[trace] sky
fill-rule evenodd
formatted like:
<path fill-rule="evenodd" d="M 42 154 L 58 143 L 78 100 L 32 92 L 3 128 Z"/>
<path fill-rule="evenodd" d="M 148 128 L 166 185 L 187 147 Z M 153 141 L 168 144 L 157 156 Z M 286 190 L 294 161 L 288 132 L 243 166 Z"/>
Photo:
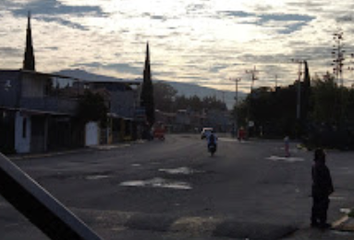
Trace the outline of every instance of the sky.
<path fill-rule="evenodd" d="M 22 67 L 27 23 L 27 12 L 31 11 L 31 24 L 37 71 L 49 73 L 67 69 L 79 69 L 94 73 L 126 79 L 142 78 L 145 57 L 146 43 L 149 42 L 151 67 L 153 79 L 197 84 L 221 90 L 235 90 L 234 78 L 242 78 L 238 85 L 239 90 L 247 92 L 251 89 L 251 75 L 249 71 L 255 68 L 258 72 L 254 87 L 265 86 L 286 86 L 293 83 L 298 77 L 299 61 L 308 60 L 311 75 L 324 75 L 327 71 L 332 72 L 332 48 L 334 44 L 333 34 L 340 31 L 344 33 L 343 48 L 348 56 L 345 61 L 343 76 L 344 84 L 350 86 L 353 82 L 353 72 L 345 69 L 352 67 L 350 53 L 354 52 L 354 1 L 298 0 L 128 0 L 0 0 L 0 69 L 18 69 Z"/>

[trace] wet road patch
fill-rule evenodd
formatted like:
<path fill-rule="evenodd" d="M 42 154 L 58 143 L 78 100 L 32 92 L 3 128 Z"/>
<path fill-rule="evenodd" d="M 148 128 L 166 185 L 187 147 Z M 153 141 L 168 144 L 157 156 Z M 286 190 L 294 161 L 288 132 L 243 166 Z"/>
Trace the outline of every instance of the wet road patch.
<path fill-rule="evenodd" d="M 306 160 L 304 158 L 294 157 L 284 157 L 276 156 L 272 156 L 267 158 L 266 159 L 274 161 L 278 161 L 291 162 L 301 162 Z"/>
<path fill-rule="evenodd" d="M 127 181 L 120 183 L 120 186 L 129 187 L 143 187 L 160 188 L 164 188 L 180 190 L 188 190 L 192 189 L 191 185 L 185 182 L 180 181 L 176 181 L 162 178 L 152 178 L 154 179 L 144 180 L 137 180 Z"/>
<path fill-rule="evenodd" d="M 189 175 L 195 173 L 201 173 L 202 171 L 193 170 L 193 169 L 186 167 L 178 167 L 180 168 L 170 169 L 159 169 L 160 172 L 164 172 L 166 173 L 175 175 L 176 174 L 180 174 Z"/>
<path fill-rule="evenodd" d="M 86 179 L 89 180 L 97 180 L 109 178 L 109 176 L 107 175 L 90 175 L 92 176 L 87 176 Z"/>

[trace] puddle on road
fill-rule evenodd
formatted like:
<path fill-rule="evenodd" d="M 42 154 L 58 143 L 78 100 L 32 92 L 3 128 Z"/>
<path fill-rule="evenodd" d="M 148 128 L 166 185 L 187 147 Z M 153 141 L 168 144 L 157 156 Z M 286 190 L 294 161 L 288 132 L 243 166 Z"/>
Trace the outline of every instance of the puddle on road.
<path fill-rule="evenodd" d="M 140 167 L 142 165 L 140 164 L 131 164 L 132 167 Z"/>
<path fill-rule="evenodd" d="M 128 181 L 120 183 L 120 186 L 137 187 L 146 187 L 165 188 L 181 190 L 189 190 L 193 188 L 189 184 L 185 182 L 181 182 L 159 178 L 152 178 L 154 179 L 146 180 L 138 180 Z"/>
<path fill-rule="evenodd" d="M 272 156 L 267 158 L 266 159 L 274 161 L 278 161 L 293 162 L 300 162 L 305 160 L 304 158 L 292 157 L 284 157 L 276 156 Z"/>
<path fill-rule="evenodd" d="M 91 176 L 87 176 L 86 179 L 89 180 L 96 180 L 108 178 L 110 177 L 107 175 L 93 175 Z"/>
<path fill-rule="evenodd" d="M 169 169 L 159 169 L 160 172 L 165 172 L 169 174 L 183 174 L 187 175 L 195 173 L 200 173 L 203 171 L 199 171 L 191 169 L 187 167 L 179 167 L 181 168 Z"/>
<path fill-rule="evenodd" d="M 342 208 L 339 210 L 341 213 L 348 214 L 351 212 L 351 209 L 347 208 Z"/>
<path fill-rule="evenodd" d="M 345 200 L 345 198 L 340 196 L 329 196 L 329 199 L 332 200 L 338 201 Z"/>

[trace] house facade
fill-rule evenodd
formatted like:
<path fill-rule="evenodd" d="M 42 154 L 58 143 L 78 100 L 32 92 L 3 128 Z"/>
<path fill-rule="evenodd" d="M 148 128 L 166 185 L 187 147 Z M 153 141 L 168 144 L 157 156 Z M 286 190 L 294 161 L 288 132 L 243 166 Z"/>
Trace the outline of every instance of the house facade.
<path fill-rule="evenodd" d="M 75 80 L 62 76 L 47 74 L 34 71 L 19 69 L 21 70 L 0 70 L 0 102 L 0 146 L 3 151 L 22 153 L 35 152 L 43 152 L 51 150 L 81 146 L 83 141 L 78 141 L 79 129 L 75 122 L 74 118 L 77 106 L 79 93 L 73 89 L 73 83 Z"/>
<path fill-rule="evenodd" d="M 139 100 L 137 86 L 141 83 L 134 81 L 109 82 L 105 81 L 86 81 L 76 83 L 80 85 L 80 89 L 84 86 L 91 91 L 95 92 L 100 91 L 105 91 L 109 93 L 107 123 L 106 127 L 100 129 L 100 144 L 110 144 L 125 141 L 134 140 L 139 138 L 137 129 L 139 120 L 137 119 L 136 112 Z"/>

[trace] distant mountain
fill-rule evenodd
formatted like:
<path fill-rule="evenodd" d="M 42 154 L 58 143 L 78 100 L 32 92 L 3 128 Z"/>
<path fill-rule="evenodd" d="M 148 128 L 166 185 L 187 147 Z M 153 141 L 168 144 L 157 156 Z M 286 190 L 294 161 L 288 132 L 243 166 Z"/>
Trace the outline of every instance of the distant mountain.
<path fill-rule="evenodd" d="M 89 81 L 123 81 L 127 79 L 122 79 L 108 76 L 100 75 L 92 73 L 87 72 L 83 70 L 78 69 L 74 69 L 74 70 L 69 69 L 67 70 L 62 70 L 58 72 L 52 73 L 55 74 L 71 77 Z"/>
<path fill-rule="evenodd" d="M 167 83 L 177 90 L 177 95 L 184 95 L 188 97 L 191 96 L 196 95 L 201 98 L 209 96 L 214 96 L 218 99 L 222 101 L 224 100 L 228 108 L 228 109 L 232 109 L 235 102 L 235 91 L 223 91 L 201 86 L 195 84 L 187 83 L 173 82 L 169 81 L 157 80 L 159 81 Z M 90 73 L 83 70 L 75 69 L 77 70 L 62 70 L 53 74 L 66 76 L 80 79 L 90 81 L 115 81 L 119 82 L 120 81 L 142 81 L 142 78 L 134 79 L 124 79 L 107 76 Z M 244 93 L 239 91 L 239 100 L 243 99 L 247 95 Z"/>
<path fill-rule="evenodd" d="M 169 84 L 178 91 L 177 95 L 183 95 L 187 96 L 187 97 L 196 95 L 201 98 L 203 98 L 209 96 L 214 96 L 218 99 L 225 102 L 227 106 L 227 108 L 231 110 L 232 109 L 234 104 L 235 104 L 235 92 L 233 91 L 223 91 L 211 88 L 201 86 L 194 84 L 188 83 L 184 83 L 167 81 L 161 81 Z M 239 92 L 239 100 L 243 99 L 246 95 L 245 93 L 241 92 Z"/>

